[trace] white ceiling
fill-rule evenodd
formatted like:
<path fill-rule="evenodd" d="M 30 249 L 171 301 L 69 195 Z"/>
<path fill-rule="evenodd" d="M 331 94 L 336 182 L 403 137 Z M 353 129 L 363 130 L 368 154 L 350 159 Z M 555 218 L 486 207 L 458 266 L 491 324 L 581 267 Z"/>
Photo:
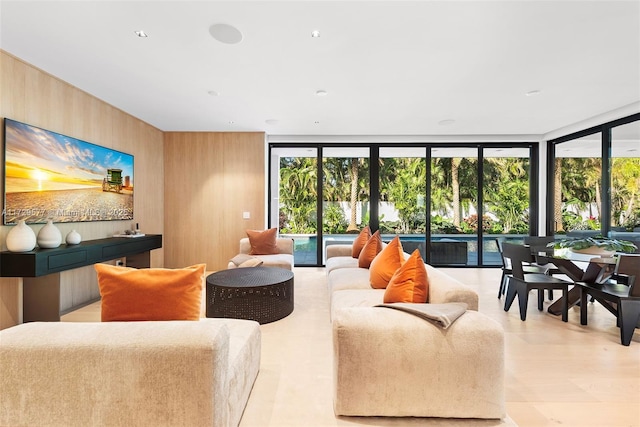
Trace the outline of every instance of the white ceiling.
<path fill-rule="evenodd" d="M 625 1 L 157 1 L 60 1 L 0 0 L 0 48 L 165 131 L 263 131 L 273 135 L 541 135 L 640 101 L 640 1 Z M 234 45 L 222 44 L 210 36 L 209 27 L 217 23 L 232 24 L 244 34 L 242 42 Z M 138 38 L 133 31 L 144 30 L 149 38 Z M 315 96 L 317 90 L 327 90 L 328 96 Z M 319 39 L 310 37 L 313 30 L 321 31 Z M 525 96 L 525 92 L 540 91 L 537 96 Z M 438 124 L 444 120 L 455 120 L 451 125 Z"/>

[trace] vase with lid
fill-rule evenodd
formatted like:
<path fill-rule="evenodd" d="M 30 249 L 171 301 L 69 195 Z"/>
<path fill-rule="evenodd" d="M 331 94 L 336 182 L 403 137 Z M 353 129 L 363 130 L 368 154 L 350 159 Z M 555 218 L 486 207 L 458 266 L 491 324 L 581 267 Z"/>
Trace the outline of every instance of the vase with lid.
<path fill-rule="evenodd" d="M 16 226 L 11 229 L 7 235 L 6 242 L 7 249 L 12 252 L 25 252 L 33 250 L 36 244 L 36 236 L 31 227 L 27 226 L 24 220 L 19 220 Z"/>
<path fill-rule="evenodd" d="M 46 225 L 41 228 L 37 236 L 37 243 L 40 248 L 56 248 L 61 245 L 62 240 L 62 236 L 60 230 L 54 225 L 52 220 L 48 220 Z"/>

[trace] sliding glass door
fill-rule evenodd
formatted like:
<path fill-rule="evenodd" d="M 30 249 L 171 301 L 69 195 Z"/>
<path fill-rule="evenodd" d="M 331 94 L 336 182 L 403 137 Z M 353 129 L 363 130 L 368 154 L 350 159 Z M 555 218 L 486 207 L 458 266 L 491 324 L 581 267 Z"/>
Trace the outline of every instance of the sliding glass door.
<path fill-rule="evenodd" d="M 593 236 L 601 233 L 602 184 L 601 179 L 603 167 L 602 158 L 602 133 L 596 133 L 580 138 L 556 144 L 553 181 L 554 191 L 554 216 L 555 234 L 566 234 L 570 236 Z"/>
<path fill-rule="evenodd" d="M 478 149 L 474 147 L 444 147 L 431 149 L 431 218 L 430 255 L 429 262 L 436 265 L 478 265 L 478 241 L 477 237 L 478 229 L 482 222 L 478 220 Z"/>
<path fill-rule="evenodd" d="M 379 144 L 345 145 L 331 144 L 311 144 L 305 147 L 284 144 L 270 147 L 270 200 L 269 219 L 271 227 L 278 226 L 281 235 L 293 237 L 295 244 L 295 265 L 300 266 L 324 265 L 327 246 L 352 242 L 363 227 L 369 225 L 373 231 L 379 230 L 384 241 L 388 242 L 396 235 L 400 236 L 405 252 L 410 253 L 418 249 L 424 261 L 437 266 L 496 266 L 501 264 L 496 243 L 497 239 L 521 241 L 530 231 L 532 203 L 531 172 L 537 163 L 533 161 L 533 144 L 517 147 L 500 144 L 480 144 L 465 146 L 458 144 L 439 145 L 414 143 L 405 145 Z"/>
<path fill-rule="evenodd" d="M 640 120 L 612 128 L 611 133 L 611 172 L 610 193 L 611 197 L 610 210 L 610 237 L 620 239 L 640 242 Z"/>
<path fill-rule="evenodd" d="M 422 256 L 426 260 L 426 169 L 426 147 L 379 147 L 379 198 L 378 207 L 379 229 L 385 242 L 391 240 L 395 235 L 399 235 L 405 252 L 411 253 L 418 248 Z"/>
<path fill-rule="evenodd" d="M 523 242 L 525 236 L 530 235 L 530 179 L 531 171 L 530 148 L 487 148 L 482 151 L 483 161 L 483 212 L 482 243 L 483 265 L 501 265 L 502 261 L 498 251 L 498 240 L 512 242 Z"/>
<path fill-rule="evenodd" d="M 318 261 L 316 244 L 318 231 L 317 208 L 318 187 L 317 183 L 318 171 L 317 148 L 303 148 L 289 147 L 285 148 L 272 148 L 271 153 L 271 193 L 270 207 L 271 227 L 276 226 L 275 218 L 280 235 L 284 237 L 290 237 L 294 239 L 294 259 L 295 265 L 317 265 Z"/>
<path fill-rule="evenodd" d="M 332 244 L 351 243 L 362 228 L 369 224 L 370 212 L 370 192 L 369 147 L 325 147 L 322 152 L 322 218 L 323 222 L 322 231 L 322 238 L 323 248 Z M 323 249 L 322 254 L 326 254 Z"/>

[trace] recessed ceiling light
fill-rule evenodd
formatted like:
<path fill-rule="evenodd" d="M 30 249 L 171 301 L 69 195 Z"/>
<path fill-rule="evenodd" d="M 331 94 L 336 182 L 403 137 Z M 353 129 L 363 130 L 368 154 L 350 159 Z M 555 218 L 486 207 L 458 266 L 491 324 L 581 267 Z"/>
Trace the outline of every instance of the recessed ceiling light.
<path fill-rule="evenodd" d="M 149 36 L 142 30 L 139 30 L 135 31 L 135 33 L 138 37 L 144 38 L 146 38 Z"/>
<path fill-rule="evenodd" d="M 214 24 L 210 26 L 209 31 L 212 37 L 218 41 L 222 43 L 229 44 L 236 44 L 241 42 L 243 38 L 242 33 L 236 28 L 230 25 L 226 24 Z"/>
<path fill-rule="evenodd" d="M 532 96 L 536 96 L 540 94 L 541 92 L 541 90 L 532 90 L 524 94 L 528 97 Z"/>
<path fill-rule="evenodd" d="M 327 91 L 323 90 L 317 90 L 316 92 L 316 96 L 326 96 L 328 94 Z"/>
<path fill-rule="evenodd" d="M 438 122 L 438 124 L 442 126 L 446 126 L 455 123 L 455 120 L 453 119 L 445 119 Z"/>
<path fill-rule="evenodd" d="M 278 124 L 279 121 L 276 119 L 269 119 L 265 120 L 265 123 L 270 125 L 274 125 Z"/>
<path fill-rule="evenodd" d="M 311 37 L 314 38 L 319 38 L 320 36 L 320 32 L 318 30 L 314 30 L 313 32 L 312 30 Z"/>
<path fill-rule="evenodd" d="M 219 93 L 217 91 L 211 90 L 207 92 L 210 96 L 215 97 L 219 96 Z"/>

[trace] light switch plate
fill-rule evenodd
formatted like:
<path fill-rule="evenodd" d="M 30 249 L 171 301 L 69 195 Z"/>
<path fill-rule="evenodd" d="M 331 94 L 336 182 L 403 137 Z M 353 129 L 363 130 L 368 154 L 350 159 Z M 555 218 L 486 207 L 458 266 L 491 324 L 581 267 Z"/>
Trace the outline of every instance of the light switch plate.
<path fill-rule="evenodd" d="M 247 211 L 243 212 L 243 216 L 242 214 L 243 219 L 250 219 L 250 212 L 245 212 Z"/>

